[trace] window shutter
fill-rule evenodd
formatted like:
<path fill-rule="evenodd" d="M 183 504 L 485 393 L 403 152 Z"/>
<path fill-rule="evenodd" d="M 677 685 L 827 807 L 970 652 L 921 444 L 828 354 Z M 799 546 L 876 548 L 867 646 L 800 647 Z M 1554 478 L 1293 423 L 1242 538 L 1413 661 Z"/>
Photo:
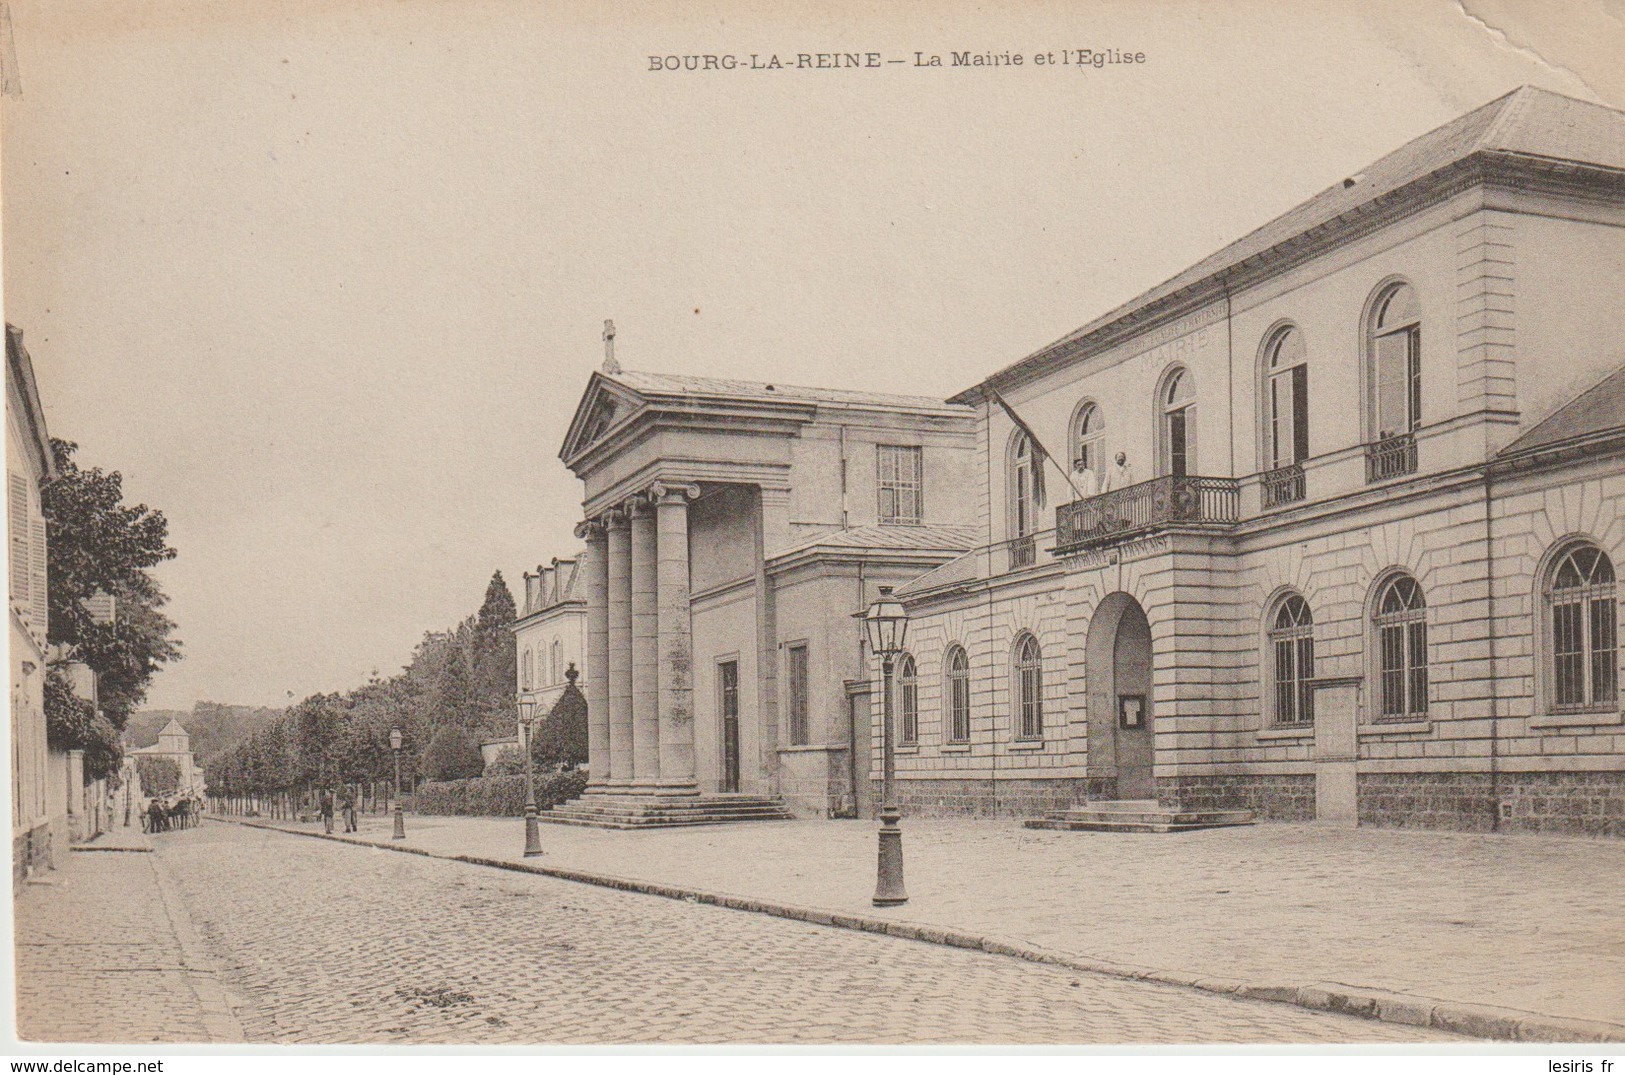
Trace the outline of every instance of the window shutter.
<path fill-rule="evenodd" d="M 45 637 L 48 629 L 47 550 L 46 522 L 42 519 L 32 519 L 31 523 L 29 568 L 30 574 L 30 604 L 34 629 L 41 638 Z"/>
<path fill-rule="evenodd" d="M 28 529 L 29 509 L 27 480 L 21 475 L 10 472 L 8 490 L 8 517 L 10 541 L 10 597 L 13 602 L 25 608 L 29 605 L 29 583 L 30 579 Z"/>
<path fill-rule="evenodd" d="M 1293 389 L 1293 438 L 1294 462 L 1301 463 L 1309 457 L 1308 433 L 1308 369 L 1306 365 L 1299 365 L 1292 369 Z"/>

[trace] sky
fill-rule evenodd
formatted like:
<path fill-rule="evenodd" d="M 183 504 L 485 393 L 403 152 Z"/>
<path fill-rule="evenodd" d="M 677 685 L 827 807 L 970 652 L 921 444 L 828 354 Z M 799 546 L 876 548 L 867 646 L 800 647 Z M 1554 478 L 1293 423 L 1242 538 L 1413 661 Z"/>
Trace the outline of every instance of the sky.
<path fill-rule="evenodd" d="M 149 706 L 187 709 L 197 700 L 262 705 L 355 686 L 403 666 L 421 635 L 472 614 L 497 568 L 521 598 L 521 572 L 574 550 L 582 488 L 556 456 L 587 378 L 602 362 L 602 320 L 614 318 L 625 368 L 948 396 L 1139 293 L 1410 139 L 1524 83 L 1620 106 L 1620 76 L 1593 59 L 1622 27 L 1619 0 L 1200 4 L 1187 0 L 1100 3 L 692 4 L 682 14 L 650 4 L 454 0 L 258 0 L 254 2 L 17 0 L 9 4 L 19 93 L 0 102 L 5 318 L 25 331 L 52 434 L 80 443 L 79 462 L 122 471 L 128 498 L 163 510 L 180 557 L 157 570 L 187 655 L 153 681 Z M 1079 48 L 1144 53 L 1145 62 L 1080 68 L 1033 62 Z M 795 70 L 794 55 L 878 51 L 880 68 Z M 737 70 L 652 71 L 650 56 L 736 55 Z M 951 52 L 1021 53 L 1023 66 L 951 67 Z M 751 54 L 791 63 L 789 70 L 747 70 Z"/>

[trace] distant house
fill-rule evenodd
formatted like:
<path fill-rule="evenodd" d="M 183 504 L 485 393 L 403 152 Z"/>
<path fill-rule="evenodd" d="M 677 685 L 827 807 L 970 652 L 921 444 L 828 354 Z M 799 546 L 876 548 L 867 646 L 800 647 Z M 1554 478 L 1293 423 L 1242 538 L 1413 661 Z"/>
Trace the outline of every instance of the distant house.
<path fill-rule="evenodd" d="M 33 871 L 52 864 L 53 849 L 67 849 L 67 799 L 50 793 L 53 760 L 47 742 L 43 695 L 47 668 L 47 612 L 46 527 L 40 500 L 40 486 L 55 477 L 54 461 L 29 355 L 23 345 L 21 331 L 7 324 L 7 506 L 10 570 L 8 578 L 11 680 L 11 768 L 14 884 L 22 882 Z"/>
<path fill-rule="evenodd" d="M 517 700 L 535 703 L 538 720 L 545 718 L 566 687 L 566 671 L 572 663 L 581 673 L 586 670 L 586 595 L 581 591 L 577 558 L 553 559 L 550 565 L 538 565 L 536 572 L 524 574 L 524 601 L 519 617 L 512 626 L 517 652 Z M 515 738 L 486 746 L 518 745 L 517 728 Z"/>
<path fill-rule="evenodd" d="M 171 719 L 160 732 L 156 744 L 130 751 L 131 756 L 168 758 L 176 763 L 180 771 L 178 788 L 181 793 L 203 795 L 205 790 L 203 767 L 197 764 L 190 745 L 190 733 L 177 720 Z"/>

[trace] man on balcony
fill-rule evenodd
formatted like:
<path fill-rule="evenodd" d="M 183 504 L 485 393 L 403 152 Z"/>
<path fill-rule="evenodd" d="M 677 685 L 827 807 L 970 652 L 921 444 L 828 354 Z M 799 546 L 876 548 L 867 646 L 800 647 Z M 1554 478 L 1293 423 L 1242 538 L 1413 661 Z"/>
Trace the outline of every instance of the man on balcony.
<path fill-rule="evenodd" d="M 1104 475 L 1099 489 L 1100 493 L 1123 489 L 1136 484 L 1133 468 L 1127 461 L 1126 453 L 1120 450 L 1115 457 L 1114 466 Z"/>

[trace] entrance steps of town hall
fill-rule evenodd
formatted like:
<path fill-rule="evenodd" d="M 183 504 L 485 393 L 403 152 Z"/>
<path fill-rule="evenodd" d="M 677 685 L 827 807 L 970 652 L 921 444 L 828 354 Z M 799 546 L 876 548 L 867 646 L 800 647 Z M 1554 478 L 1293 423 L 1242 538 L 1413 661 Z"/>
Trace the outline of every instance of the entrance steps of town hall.
<path fill-rule="evenodd" d="M 643 795 L 590 792 L 539 814 L 541 820 L 554 823 L 611 829 L 642 829 L 709 825 L 748 821 L 791 820 L 793 816 L 780 800 L 748 794 L 726 793 L 666 797 Z"/>
<path fill-rule="evenodd" d="M 1254 824 L 1254 814 L 1247 810 L 1187 810 L 1164 807 L 1155 800 L 1113 800 L 1090 802 L 1044 818 L 1024 821 L 1026 828 L 1068 831 L 1167 833 Z"/>

